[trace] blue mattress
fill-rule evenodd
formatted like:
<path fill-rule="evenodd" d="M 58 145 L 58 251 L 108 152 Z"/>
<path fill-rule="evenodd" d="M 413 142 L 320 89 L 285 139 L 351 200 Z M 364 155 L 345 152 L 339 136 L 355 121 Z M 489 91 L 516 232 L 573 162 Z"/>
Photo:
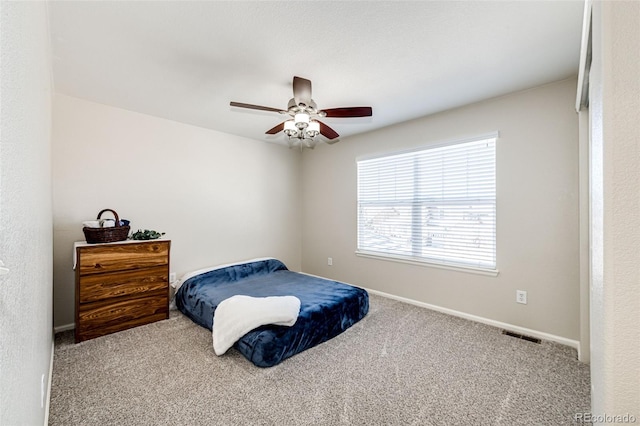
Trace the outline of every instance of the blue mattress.
<path fill-rule="evenodd" d="M 247 263 L 220 268 L 194 276 L 186 280 L 177 291 L 175 299 L 177 308 L 196 323 L 211 330 L 213 325 L 213 314 L 219 303 L 233 295 L 246 295 L 256 297 L 279 296 L 296 296 L 301 302 L 299 317 L 292 327 L 267 325 L 252 330 L 235 343 L 234 347 L 258 367 L 271 367 L 296 354 L 328 340 L 343 332 L 361 319 L 367 314 L 369 307 L 368 293 L 363 289 L 338 282 L 289 271 L 283 263 L 275 259 L 266 259 Z"/>

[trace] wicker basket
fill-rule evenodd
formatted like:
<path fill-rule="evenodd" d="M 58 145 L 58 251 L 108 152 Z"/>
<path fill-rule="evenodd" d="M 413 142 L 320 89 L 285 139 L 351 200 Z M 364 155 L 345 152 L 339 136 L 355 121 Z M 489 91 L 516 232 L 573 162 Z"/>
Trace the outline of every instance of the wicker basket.
<path fill-rule="evenodd" d="M 97 219 L 100 219 L 102 214 L 108 211 L 112 212 L 115 217 L 115 227 L 99 228 L 82 227 L 87 243 L 106 243 L 126 240 L 130 230 L 130 226 L 127 225 L 123 226 L 119 226 L 120 222 L 118 214 L 113 209 L 104 209 L 97 214 Z"/>

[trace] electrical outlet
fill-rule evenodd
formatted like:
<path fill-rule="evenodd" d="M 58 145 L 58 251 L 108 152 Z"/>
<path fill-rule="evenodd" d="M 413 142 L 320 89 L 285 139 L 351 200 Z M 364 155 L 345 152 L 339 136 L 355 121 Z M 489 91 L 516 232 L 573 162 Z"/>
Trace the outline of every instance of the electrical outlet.
<path fill-rule="evenodd" d="M 333 264 L 333 259 L 330 257 L 328 257 L 327 264 L 330 266 L 334 265 Z"/>
<path fill-rule="evenodd" d="M 527 304 L 527 292 L 522 290 L 517 290 L 516 293 L 516 302 L 519 303 L 523 304 Z"/>
<path fill-rule="evenodd" d="M 169 282 L 172 283 L 176 281 L 176 273 L 170 273 L 169 276 Z"/>

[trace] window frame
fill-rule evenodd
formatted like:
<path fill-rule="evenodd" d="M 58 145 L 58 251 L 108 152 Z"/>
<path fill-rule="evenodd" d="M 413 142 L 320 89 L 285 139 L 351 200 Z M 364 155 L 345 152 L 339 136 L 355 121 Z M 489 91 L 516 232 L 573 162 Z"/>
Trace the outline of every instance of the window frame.
<path fill-rule="evenodd" d="M 357 193 L 356 200 L 356 255 L 362 257 L 408 264 L 452 270 L 496 277 L 499 273 L 498 267 L 497 244 L 497 151 L 499 136 L 498 131 L 467 138 L 429 144 L 410 149 L 356 157 L 356 189 Z M 481 265 L 476 265 L 456 262 L 455 260 L 441 260 L 424 256 L 406 255 L 370 250 L 361 247 L 361 219 L 360 174 L 359 163 L 366 161 L 426 151 L 433 149 L 480 141 L 489 139 L 494 139 L 494 173 L 493 196 L 492 200 L 494 219 L 493 231 L 494 247 L 493 255 L 494 263 L 493 267 Z M 410 203 L 414 208 L 424 205 L 424 201 L 412 197 Z M 411 222 L 415 223 L 415 214 L 413 212 Z M 415 247 L 410 251 L 415 254 Z"/>

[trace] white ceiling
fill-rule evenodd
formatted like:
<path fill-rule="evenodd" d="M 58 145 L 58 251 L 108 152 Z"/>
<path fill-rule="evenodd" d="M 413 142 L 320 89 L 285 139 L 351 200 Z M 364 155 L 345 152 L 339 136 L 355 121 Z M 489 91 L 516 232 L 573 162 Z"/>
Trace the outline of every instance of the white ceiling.
<path fill-rule="evenodd" d="M 373 106 L 372 118 L 327 118 L 323 121 L 345 137 L 444 110 L 577 75 L 583 10 L 582 0 L 568 1 L 374 1 L 217 1 L 201 2 L 179 1 L 49 2 L 54 63 L 54 84 L 57 92 L 101 103 L 259 140 L 286 143 L 282 133 L 269 137 L 264 132 L 284 120 L 280 114 L 229 107 L 230 100 L 284 109 L 292 95 L 292 79 L 295 74 L 313 81 L 313 98 L 320 109 L 354 106 Z"/>

